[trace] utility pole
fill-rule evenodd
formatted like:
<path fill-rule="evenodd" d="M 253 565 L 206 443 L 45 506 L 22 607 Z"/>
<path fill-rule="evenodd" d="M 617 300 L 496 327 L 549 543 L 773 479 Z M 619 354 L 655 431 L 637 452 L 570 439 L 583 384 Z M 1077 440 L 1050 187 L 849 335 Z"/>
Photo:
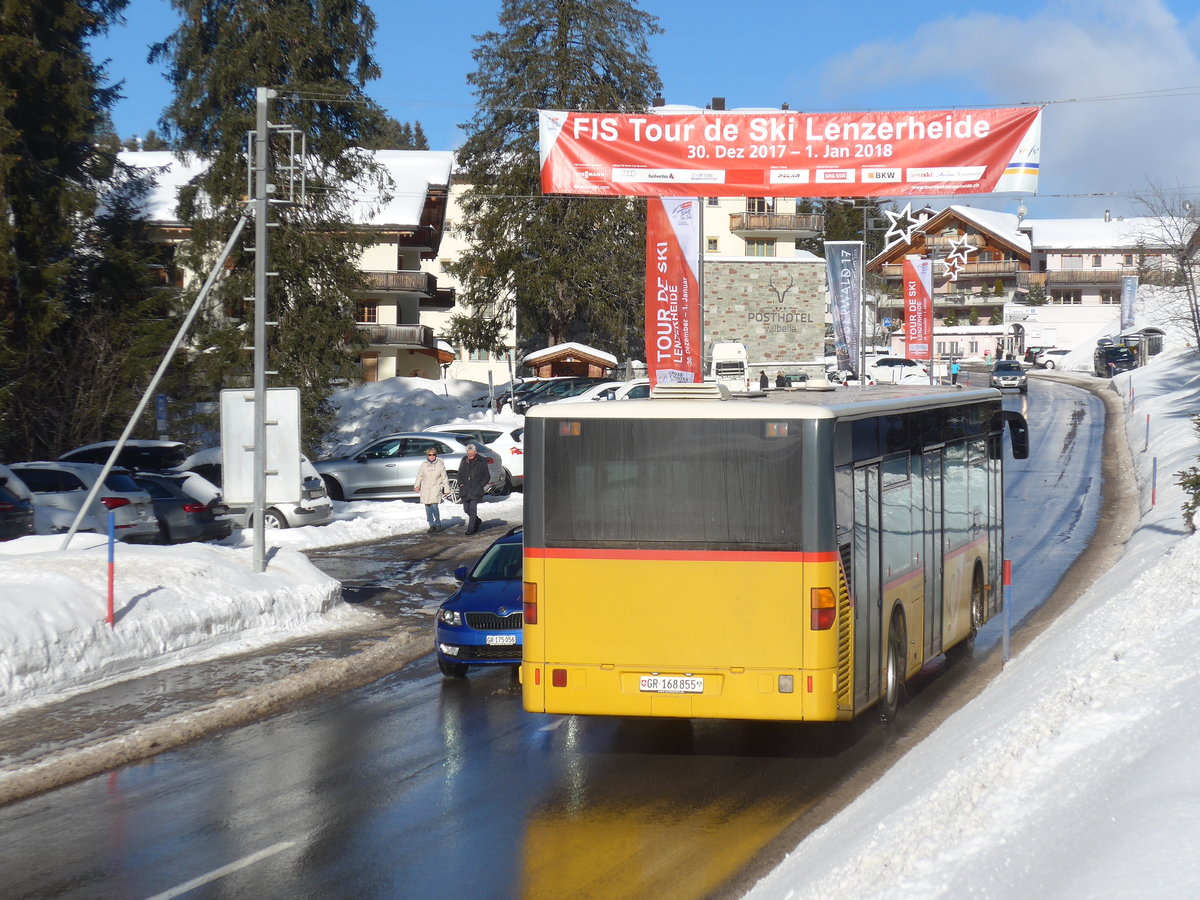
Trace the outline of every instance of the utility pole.
<path fill-rule="evenodd" d="M 253 462 L 253 503 L 252 522 L 253 544 L 253 571 L 260 573 L 265 570 L 265 549 L 266 443 L 266 396 L 268 219 L 269 215 L 268 154 L 270 134 L 268 102 L 276 93 L 265 87 L 257 87 L 256 92 L 256 128 L 254 144 L 255 285 L 253 342 L 254 348 L 253 382 L 254 400 Z"/>

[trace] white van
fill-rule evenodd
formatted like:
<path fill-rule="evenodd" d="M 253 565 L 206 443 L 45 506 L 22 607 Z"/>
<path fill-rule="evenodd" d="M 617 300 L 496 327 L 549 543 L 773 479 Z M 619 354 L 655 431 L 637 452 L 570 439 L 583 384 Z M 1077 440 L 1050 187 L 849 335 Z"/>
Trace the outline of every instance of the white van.
<path fill-rule="evenodd" d="M 750 389 L 747 351 L 745 345 L 739 342 L 713 342 L 712 347 L 710 369 L 710 377 L 718 383 L 726 385 L 732 392 L 744 392 Z"/>

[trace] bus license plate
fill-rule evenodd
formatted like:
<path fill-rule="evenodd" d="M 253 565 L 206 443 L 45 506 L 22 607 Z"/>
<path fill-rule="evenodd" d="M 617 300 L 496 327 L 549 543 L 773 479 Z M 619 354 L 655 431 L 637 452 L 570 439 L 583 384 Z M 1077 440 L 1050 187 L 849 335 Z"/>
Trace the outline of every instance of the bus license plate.
<path fill-rule="evenodd" d="M 672 676 L 642 675 L 640 679 L 639 688 L 641 692 L 680 693 L 704 693 L 704 677 L 690 676 Z"/>
<path fill-rule="evenodd" d="M 485 635 L 485 641 L 487 645 L 515 645 L 517 641 L 516 635 L 508 634 L 501 634 L 497 635 Z"/>

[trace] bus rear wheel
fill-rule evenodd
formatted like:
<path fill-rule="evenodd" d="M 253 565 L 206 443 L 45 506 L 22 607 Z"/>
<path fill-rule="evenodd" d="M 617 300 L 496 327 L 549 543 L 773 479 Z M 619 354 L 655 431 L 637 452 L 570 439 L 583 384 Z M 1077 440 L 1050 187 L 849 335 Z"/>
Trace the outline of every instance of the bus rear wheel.
<path fill-rule="evenodd" d="M 886 650 L 883 671 L 884 682 L 882 695 L 879 702 L 881 723 L 889 725 L 896 721 L 904 688 L 905 674 L 905 664 L 906 630 L 903 616 L 898 610 L 892 617 Z"/>
<path fill-rule="evenodd" d="M 982 570 L 981 566 L 977 564 L 973 578 L 971 598 L 971 623 L 968 635 L 957 644 L 946 650 L 945 654 L 948 663 L 953 665 L 972 655 L 978 630 L 984 625 L 985 615 L 985 595 Z"/>

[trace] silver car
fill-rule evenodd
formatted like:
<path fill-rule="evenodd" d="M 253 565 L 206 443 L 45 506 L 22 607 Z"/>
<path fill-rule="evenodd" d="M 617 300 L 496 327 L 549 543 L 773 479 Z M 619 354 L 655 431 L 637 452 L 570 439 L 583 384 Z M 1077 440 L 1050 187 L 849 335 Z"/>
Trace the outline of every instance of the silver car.
<path fill-rule="evenodd" d="M 101 464 L 46 461 L 14 463 L 9 466 L 33 494 L 35 532 L 39 534 L 55 534 L 67 532 L 103 469 Z M 108 473 L 92 507 L 81 521 L 79 531 L 107 533 L 108 512 L 113 512 L 115 534 L 121 540 L 135 542 L 152 542 L 158 539 L 159 527 L 150 495 L 135 482 L 128 470 L 113 468 Z"/>
<path fill-rule="evenodd" d="M 269 529 L 289 528 L 310 525 L 324 525 L 332 521 L 332 506 L 323 481 L 306 457 L 300 456 L 301 479 L 300 502 L 275 503 L 264 511 L 264 526 Z M 221 447 L 215 447 L 199 451 L 191 455 L 179 466 L 177 470 L 199 474 L 219 488 L 223 482 L 223 461 Z M 252 509 L 246 505 L 228 505 L 228 514 L 235 528 L 247 528 L 252 526 Z"/>
<path fill-rule="evenodd" d="M 330 495 L 336 500 L 416 498 L 420 495 L 413 487 L 419 466 L 424 461 L 426 448 L 434 446 L 446 468 L 451 488 L 451 502 L 459 499 L 457 476 L 458 467 L 466 452 L 466 442 L 476 443 L 477 451 L 488 465 L 490 480 L 486 488 L 487 492 L 496 492 L 505 482 L 505 473 L 499 455 L 482 443 L 461 435 L 432 432 L 406 432 L 383 436 L 350 455 L 319 461 L 313 464 L 324 480 Z"/>
<path fill-rule="evenodd" d="M 999 389 L 1015 389 L 1022 393 L 1027 393 L 1028 387 L 1028 377 L 1021 363 L 1015 360 L 1002 360 L 995 363 L 990 375 L 990 383 L 992 387 Z"/>

